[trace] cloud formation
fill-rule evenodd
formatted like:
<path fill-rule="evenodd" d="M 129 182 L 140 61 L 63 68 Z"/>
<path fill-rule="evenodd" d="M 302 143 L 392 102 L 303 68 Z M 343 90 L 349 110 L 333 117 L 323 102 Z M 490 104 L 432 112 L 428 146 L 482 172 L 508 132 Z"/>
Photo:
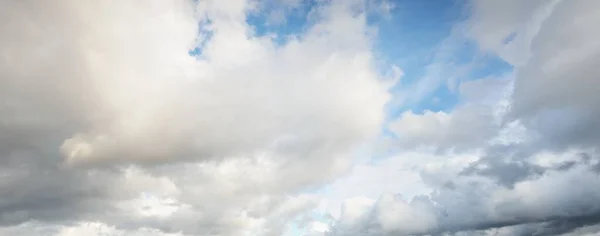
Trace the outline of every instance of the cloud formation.
<path fill-rule="evenodd" d="M 145 228 L 158 232 L 209 235 L 239 235 L 244 232 L 255 235 L 281 235 L 289 221 L 316 206 L 317 197 L 295 194 L 307 187 L 322 183 L 348 168 L 354 147 L 377 133 L 384 119 L 383 107 L 388 99 L 389 82 L 377 74 L 371 49 L 371 37 L 362 2 L 326 3 L 311 10 L 312 23 L 306 31 L 290 37 L 283 45 L 267 35 L 258 35 L 246 21 L 246 15 L 260 10 L 250 1 L 100 1 L 88 2 L 63 0 L 54 2 L 32 1 L 8 1 L 1 3 L 0 48 L 2 59 L 0 66 L 0 141 L 3 177 L 1 185 L 0 224 L 9 227 L 22 224 L 56 224 L 56 235 L 92 234 L 89 227 L 105 228 L 111 234 L 134 234 Z M 71 228 L 71 222 L 92 222 L 79 227 Z"/>
<path fill-rule="evenodd" d="M 378 29 L 371 18 L 376 14 L 393 21 L 394 7 L 405 7 L 402 3 L 373 0 L 329 1 L 182 0 L 36 1 L 0 1 L 0 235 L 77 235 L 149 235 L 153 236 L 228 235 L 382 236 L 397 235 L 597 235 L 600 230 L 600 170 L 598 104 L 600 36 L 594 26 L 599 20 L 597 1 L 472 1 L 464 7 L 470 13 L 464 22 L 458 22 L 428 68 L 424 68 L 425 80 L 404 84 L 398 79 L 415 73 L 380 59 Z M 493 56 L 511 65 L 508 71 L 466 80 L 462 72 L 446 75 L 436 67 L 460 54 L 452 45 L 465 38 L 479 53 Z M 455 84 L 458 104 L 448 109 L 427 108 L 417 111 L 402 107 L 399 116 L 387 113 L 393 96 L 413 105 L 436 92 L 443 83 Z M 300 23 L 285 30 L 272 30 Z"/>
<path fill-rule="evenodd" d="M 226 4 L 215 2 L 202 2 L 196 7 L 187 1 L 157 2 L 141 5 L 135 2 L 76 3 L 69 0 L 48 5 L 42 13 L 29 17 L 30 9 L 43 7 L 26 3 L 6 3 L 7 17 L 3 42 L 9 63 L 4 64 L 3 78 L 6 100 L 48 103 L 47 110 L 37 109 L 30 111 L 37 116 L 58 115 L 62 121 L 69 118 L 82 125 L 71 130 L 60 149 L 68 164 L 110 161 L 158 161 L 176 159 L 208 159 L 267 150 L 287 151 L 293 149 L 310 149 L 323 143 L 344 147 L 374 133 L 382 121 L 382 107 L 387 99 L 386 87 L 374 71 L 364 15 L 354 16 L 341 4 L 315 9 L 314 14 L 318 21 L 307 32 L 280 46 L 268 38 L 255 36 L 245 21 L 245 13 L 252 10 L 248 3 Z M 198 42 L 202 41 L 199 58 L 188 54 Z M 55 60 L 52 55 L 61 55 L 61 60 Z"/>
<path fill-rule="evenodd" d="M 513 65 L 515 74 L 501 80 L 488 78 L 462 83 L 460 91 L 463 103 L 451 111 L 425 111 L 421 115 L 407 110 L 389 126 L 396 136 L 396 143 L 403 149 L 429 152 L 432 157 L 424 158 L 411 169 L 394 175 L 400 178 L 408 173 L 420 173 L 422 181 L 433 190 L 430 194 L 406 198 L 399 194 L 388 194 L 372 199 L 371 208 L 363 208 L 360 222 L 351 224 L 356 228 L 346 228 L 343 213 L 330 235 L 585 235 L 586 230 L 591 233 L 598 233 L 592 226 L 599 224 L 599 196 L 592 186 L 598 184 L 595 167 L 598 162 L 595 115 L 598 96 L 597 60 L 593 59 L 598 48 L 598 37 L 592 29 L 597 14 L 593 13 L 596 3 L 591 1 L 503 1 L 474 1 L 471 7 L 472 16 L 465 25 L 469 26 L 466 34 L 473 38 L 481 49 L 496 54 Z M 393 158 L 399 160 L 415 157 L 405 152 Z M 468 158 L 456 152 L 464 152 L 474 157 Z M 375 168 L 384 170 L 384 164 Z M 480 110 L 467 109 L 480 106 Z"/>

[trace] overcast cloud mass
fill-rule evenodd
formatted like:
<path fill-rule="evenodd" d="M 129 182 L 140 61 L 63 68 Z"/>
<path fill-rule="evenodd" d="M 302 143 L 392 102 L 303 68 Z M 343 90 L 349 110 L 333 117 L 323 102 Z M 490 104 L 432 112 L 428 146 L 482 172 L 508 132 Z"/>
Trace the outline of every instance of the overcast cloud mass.
<path fill-rule="evenodd" d="M 600 1 L 592 0 L 458 0 L 452 1 L 360 0 L 335 1 L 325 0 L 0 0 L 0 235 L 23 236 L 239 236 L 386 236 L 390 235 L 517 236 L 600 236 L 600 30 Z"/>

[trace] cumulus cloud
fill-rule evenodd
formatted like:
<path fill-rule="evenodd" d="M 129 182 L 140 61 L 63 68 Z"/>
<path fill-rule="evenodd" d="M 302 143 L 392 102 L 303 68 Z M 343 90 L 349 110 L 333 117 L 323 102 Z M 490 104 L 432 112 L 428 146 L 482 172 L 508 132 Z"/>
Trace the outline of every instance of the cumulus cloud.
<path fill-rule="evenodd" d="M 594 30 L 596 1 L 473 1 L 466 34 L 474 40 L 483 51 L 497 55 L 513 66 L 513 73 L 504 85 L 496 80 L 487 78 L 461 85 L 460 94 L 463 99 L 458 107 L 448 112 L 426 111 L 419 115 L 408 110 L 391 124 L 390 128 L 398 138 L 394 143 L 404 148 L 393 159 L 415 158 L 406 154 L 406 150 L 428 153 L 438 158 L 425 158 L 412 169 L 432 191 L 409 199 L 381 195 L 383 206 L 372 204 L 354 230 L 345 227 L 341 219 L 334 226 L 331 235 L 596 235 L 599 221 L 599 196 L 592 186 L 597 184 L 596 164 L 598 160 L 596 129 L 596 118 L 598 97 L 597 88 L 596 57 L 598 36 Z M 410 206 L 414 203 L 430 206 L 417 208 L 422 222 L 411 223 L 410 217 L 415 215 L 412 210 L 394 211 L 380 211 L 380 209 L 407 209 L 399 206 Z M 482 107 L 484 112 L 466 112 L 465 108 L 474 105 Z M 507 91 L 500 96 L 493 95 L 492 91 Z M 383 218 L 378 212 L 389 212 Z M 457 155 L 456 150 L 462 150 L 463 154 Z M 429 147 L 422 150 L 414 147 Z M 391 224 L 395 219 L 404 219 Z M 474 157 L 465 159 L 466 154 Z"/>
<path fill-rule="evenodd" d="M 590 165 L 585 163 L 576 153 L 567 153 L 563 155 L 538 154 L 526 165 L 537 166 L 545 171 L 535 177 L 519 179 L 513 186 L 507 186 L 484 173 L 465 175 L 464 171 L 469 169 L 472 162 L 465 156 L 451 164 L 443 158 L 422 164 L 415 171 L 420 172 L 423 179 L 432 189 L 431 193 L 409 198 L 385 194 L 376 201 L 366 202 L 368 207 L 359 208 L 355 207 L 350 209 L 362 209 L 351 214 L 354 220 L 352 224 L 348 224 L 343 210 L 332 231 L 331 235 L 425 235 L 445 233 L 471 235 L 476 231 L 484 235 L 504 227 L 518 229 L 526 233 L 518 234 L 512 231 L 512 235 L 562 235 L 584 226 L 597 224 L 600 207 L 597 203 L 600 195 L 592 186 L 597 184 L 597 174 L 589 169 Z M 504 166 L 495 167 L 495 164 L 489 164 L 489 168 L 506 168 L 497 172 L 511 175 L 513 171 L 518 171 L 520 167 Z M 553 168 L 567 159 L 577 163 L 569 168 Z M 455 159 L 458 157 L 446 156 L 446 158 Z M 503 160 L 509 159 L 498 157 Z"/>
<path fill-rule="evenodd" d="M 404 112 L 399 119 L 389 127 L 399 136 L 399 145 L 406 148 L 411 148 L 423 146 L 444 150 L 454 148 L 461 150 L 467 148 L 479 147 L 485 143 L 486 139 L 491 136 L 497 129 L 493 123 L 493 119 L 491 112 L 484 110 L 488 107 L 465 107 L 459 111 L 455 111 L 450 114 L 442 111 L 437 112 L 427 111 L 422 114 L 415 114 L 411 111 Z"/>
<path fill-rule="evenodd" d="M 33 3 L 5 3 L 3 34 L 4 59 L 2 80 L 5 100 L 30 104 L 49 103 L 44 109 L 11 112 L 12 119 L 6 122 L 26 122 L 13 116 L 59 116 L 57 122 L 73 119 L 72 123 L 81 123 L 81 127 L 72 127 L 60 148 L 68 164 L 110 161 L 157 161 L 173 159 L 210 159 L 250 152 L 276 149 L 280 151 L 312 149 L 322 143 L 329 143 L 333 149 L 347 145 L 375 133 L 383 117 L 381 108 L 387 100 L 386 88 L 373 69 L 364 15 L 354 16 L 342 4 L 315 10 L 319 20 L 308 33 L 279 46 L 267 37 L 255 37 L 244 19 L 249 7 L 244 1 L 234 4 L 203 2 L 197 7 L 186 1 L 154 2 L 140 6 L 133 2 L 82 3 L 71 1 L 62 1 L 45 7 Z M 207 33 L 211 38 L 204 40 L 199 58 L 188 54 Z M 202 33 L 198 31 L 197 21 L 209 32 Z M 46 9 L 40 14 L 32 13 L 30 9 Z M 61 55 L 61 60 L 56 60 L 53 55 Z"/>
<path fill-rule="evenodd" d="M 431 148 L 441 151 L 451 150 L 460 151 L 482 147 L 499 132 L 502 122 L 502 116 L 505 112 L 507 99 L 511 86 L 509 79 L 496 79 L 488 78 L 463 83 L 460 87 L 460 93 L 464 100 L 462 105 L 451 112 L 439 111 L 435 112 L 428 110 L 419 115 L 411 111 L 407 111 L 389 125 L 389 129 L 399 138 L 393 142 L 404 149 L 410 149 L 422 147 Z"/>
<path fill-rule="evenodd" d="M 0 225 L 12 235 L 36 235 L 40 227 L 52 235 L 96 234 L 123 235 L 177 233 L 199 235 L 282 235 L 289 223 L 317 206 L 318 197 L 297 193 L 304 189 L 325 182 L 348 168 L 355 146 L 378 133 L 384 117 L 383 107 L 388 99 L 389 82 L 377 73 L 372 52 L 372 29 L 367 25 L 365 3 L 361 1 L 325 3 L 311 9 L 308 29 L 281 43 L 267 35 L 258 35 L 246 21 L 248 14 L 263 10 L 253 1 L 97 1 L 89 2 L 63 0 L 54 2 L 34 1 L 7 1 L 0 3 L 0 164 L 3 176 L 0 182 Z"/>
<path fill-rule="evenodd" d="M 467 31 L 453 30 L 476 43 L 481 51 L 498 56 L 513 66 L 513 71 L 501 76 L 462 82 L 457 86 L 460 102 L 454 109 L 442 111 L 406 112 L 386 124 L 385 107 L 391 97 L 388 90 L 404 73 L 397 65 L 381 69 L 373 50 L 377 29 L 368 24 L 368 14 L 390 13 L 393 4 L 387 1 L 320 1 L 309 6 L 303 1 L 108 1 L 5 1 L 0 3 L 0 160 L 0 235 L 77 235 L 284 235 L 292 233 L 311 235 L 592 235 L 599 231 L 600 213 L 598 134 L 598 70 L 599 35 L 595 29 L 597 1 L 475 1 L 468 7 L 472 14 L 464 25 Z M 431 67 L 427 73 L 433 75 L 400 92 L 414 90 L 414 94 L 393 94 L 411 103 L 430 95 L 440 83 L 441 70 Z M 267 25 L 286 25 L 287 14 L 301 14 L 307 21 L 297 32 L 263 32 L 249 22 L 249 16 L 266 16 Z M 396 138 L 383 145 L 376 136 L 382 130 L 391 130 Z M 390 157 L 372 157 L 381 145 L 396 152 Z M 453 50 L 442 50 L 434 59 L 444 61 Z M 292 225 L 306 229 L 302 234 Z"/>

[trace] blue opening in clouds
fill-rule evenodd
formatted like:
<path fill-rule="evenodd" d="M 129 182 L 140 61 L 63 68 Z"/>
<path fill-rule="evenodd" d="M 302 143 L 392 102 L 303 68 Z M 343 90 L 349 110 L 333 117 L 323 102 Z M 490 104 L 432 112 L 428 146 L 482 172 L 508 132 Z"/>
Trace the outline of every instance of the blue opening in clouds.
<path fill-rule="evenodd" d="M 201 55 L 202 51 L 203 50 L 199 47 L 196 47 L 192 49 L 193 50 L 188 51 L 188 54 L 191 56 L 197 56 Z"/>
<path fill-rule="evenodd" d="M 279 3 L 261 5 L 261 8 L 255 12 L 250 13 L 246 18 L 246 22 L 253 28 L 255 36 L 262 37 L 262 36 L 273 35 L 275 36 L 274 41 L 280 44 L 284 44 L 290 36 L 299 35 L 306 31 L 310 25 L 308 18 L 311 11 L 318 4 L 314 1 L 307 1 L 305 2 L 301 2 L 297 5 L 293 5 L 277 4 Z"/>

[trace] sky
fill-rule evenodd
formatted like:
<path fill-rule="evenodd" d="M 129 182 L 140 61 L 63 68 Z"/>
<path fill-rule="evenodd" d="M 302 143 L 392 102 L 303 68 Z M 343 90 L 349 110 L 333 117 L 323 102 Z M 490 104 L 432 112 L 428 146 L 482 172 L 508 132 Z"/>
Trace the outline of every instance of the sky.
<path fill-rule="evenodd" d="M 0 2 L 0 235 L 27 236 L 385 236 L 395 235 L 466 236 L 600 236 L 600 224 L 600 62 L 599 0 L 428 0 L 146 0 L 54 0 L 4 0 Z"/>

